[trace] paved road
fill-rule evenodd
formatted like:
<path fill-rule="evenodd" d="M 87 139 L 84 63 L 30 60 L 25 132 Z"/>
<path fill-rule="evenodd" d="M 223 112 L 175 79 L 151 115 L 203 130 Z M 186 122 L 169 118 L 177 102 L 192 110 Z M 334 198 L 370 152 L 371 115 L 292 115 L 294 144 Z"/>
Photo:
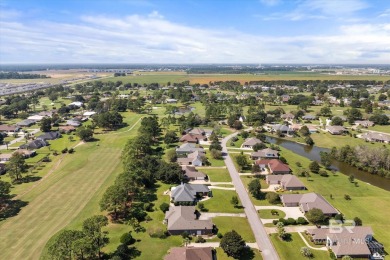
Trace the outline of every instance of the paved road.
<path fill-rule="evenodd" d="M 238 133 L 236 133 L 228 136 L 223 139 L 221 143 L 223 148 L 223 153 L 227 155 L 224 157 L 226 166 L 231 176 L 232 180 L 240 199 L 243 206 L 248 219 L 250 225 L 255 237 L 257 245 L 262 252 L 263 259 L 268 260 L 275 260 L 280 259 L 275 249 L 272 244 L 266 231 L 258 216 L 255 208 L 251 201 L 247 192 L 234 165 L 232 160 L 228 153 L 227 148 L 227 141 L 232 137 Z"/>

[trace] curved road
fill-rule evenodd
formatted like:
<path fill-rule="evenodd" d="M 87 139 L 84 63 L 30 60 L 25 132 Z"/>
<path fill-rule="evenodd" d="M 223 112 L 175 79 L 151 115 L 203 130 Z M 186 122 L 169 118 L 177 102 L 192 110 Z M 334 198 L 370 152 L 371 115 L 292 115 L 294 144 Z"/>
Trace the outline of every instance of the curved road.
<path fill-rule="evenodd" d="M 228 153 L 226 144 L 229 139 L 238 133 L 234 133 L 224 138 L 221 143 L 223 148 L 222 152 L 227 155 L 224 156 L 226 166 L 232 179 L 232 180 L 245 211 L 247 218 L 255 237 L 258 248 L 262 251 L 262 255 L 264 260 L 278 260 L 279 257 L 269 238 L 263 225 L 259 218 L 255 208 L 251 201 L 249 196 L 240 178 L 239 174 L 236 169 L 231 158 Z"/>

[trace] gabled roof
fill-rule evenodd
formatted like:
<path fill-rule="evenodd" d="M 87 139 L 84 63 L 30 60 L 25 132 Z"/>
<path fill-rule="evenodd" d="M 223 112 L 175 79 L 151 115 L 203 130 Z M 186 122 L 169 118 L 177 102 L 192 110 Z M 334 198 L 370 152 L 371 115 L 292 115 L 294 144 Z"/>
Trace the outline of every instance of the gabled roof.
<path fill-rule="evenodd" d="M 302 209 L 306 212 L 314 208 L 317 208 L 321 210 L 325 214 L 338 214 L 339 212 L 323 198 L 320 194 L 314 193 L 308 193 L 304 194 L 286 194 L 280 195 L 281 199 L 284 204 L 293 203 L 298 203 Z"/>
<path fill-rule="evenodd" d="M 37 137 L 38 139 L 47 140 L 53 140 L 57 139 L 62 135 L 57 131 L 53 131 L 55 132 L 46 132 L 38 137 Z"/>
<path fill-rule="evenodd" d="M 268 164 L 269 164 L 270 169 L 274 172 L 286 171 L 290 171 L 290 170 L 289 166 L 280 161 L 281 160 L 275 159 L 271 159 L 273 160 L 270 160 Z"/>
<path fill-rule="evenodd" d="M 189 143 L 185 143 L 181 145 L 179 146 L 181 147 L 176 148 L 176 152 L 191 152 L 189 153 L 193 152 L 198 151 L 204 152 L 204 149 L 196 146 L 195 144 Z"/>
<path fill-rule="evenodd" d="M 173 197 L 175 201 L 182 201 L 193 202 L 196 198 L 196 194 L 199 193 L 206 193 L 210 191 L 208 187 L 206 185 L 200 184 L 189 184 L 185 183 L 178 186 L 172 189 L 171 193 L 171 197 Z"/>
<path fill-rule="evenodd" d="M 200 230 L 207 229 L 209 230 L 213 228 L 213 223 L 209 220 L 200 220 L 196 219 L 196 211 L 195 206 L 176 206 L 174 207 L 170 207 L 168 211 L 165 214 L 165 218 L 168 223 L 168 230 Z"/>
<path fill-rule="evenodd" d="M 262 143 L 262 141 L 256 138 L 253 137 L 251 138 L 246 139 L 244 143 L 243 142 L 242 146 L 253 146 L 253 145 Z"/>
<path fill-rule="evenodd" d="M 196 142 L 200 140 L 204 140 L 205 138 L 206 137 L 200 134 L 185 134 L 187 135 L 183 135 L 180 139 L 180 142 Z"/>
<path fill-rule="evenodd" d="M 305 186 L 295 175 L 287 174 L 285 175 L 270 175 L 266 176 L 267 180 L 270 181 L 276 181 L 280 182 L 281 185 L 287 188 L 298 188 L 305 187 Z"/>
<path fill-rule="evenodd" d="M 213 259 L 213 255 L 212 248 L 210 247 L 174 247 L 176 248 L 171 248 L 169 254 L 164 257 L 164 260 L 211 260 Z"/>
<path fill-rule="evenodd" d="M 278 151 L 277 151 L 269 148 L 265 148 L 265 149 L 260 150 L 256 152 L 251 153 L 251 156 L 254 157 L 265 157 L 263 158 L 270 157 L 278 157 Z"/>
<path fill-rule="evenodd" d="M 206 176 L 203 172 L 201 172 L 196 170 L 194 166 L 182 166 L 182 170 L 186 173 L 183 174 L 188 178 L 207 177 Z"/>

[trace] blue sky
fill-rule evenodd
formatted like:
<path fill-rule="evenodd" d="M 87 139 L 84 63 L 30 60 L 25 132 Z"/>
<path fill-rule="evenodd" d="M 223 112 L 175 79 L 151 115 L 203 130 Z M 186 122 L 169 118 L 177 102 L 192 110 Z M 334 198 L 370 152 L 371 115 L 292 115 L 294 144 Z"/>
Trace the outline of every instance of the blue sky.
<path fill-rule="evenodd" d="M 149 0 L 55 0 L 17 0 L 0 0 L 0 63 L 313 63 L 390 64 L 390 1 L 384 0 L 213 0 L 161 0 L 157 1 Z"/>

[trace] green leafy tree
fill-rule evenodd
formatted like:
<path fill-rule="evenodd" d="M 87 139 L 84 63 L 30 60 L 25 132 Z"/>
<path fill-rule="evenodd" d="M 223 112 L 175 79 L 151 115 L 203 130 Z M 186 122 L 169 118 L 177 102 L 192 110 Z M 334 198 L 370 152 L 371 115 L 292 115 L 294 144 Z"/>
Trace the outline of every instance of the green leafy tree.
<path fill-rule="evenodd" d="M 100 202 L 100 206 L 101 210 L 107 210 L 112 216 L 113 220 L 117 220 L 118 218 L 118 212 L 124 212 L 125 208 L 126 208 L 127 196 L 126 190 L 125 190 L 121 187 L 117 185 L 113 185 L 109 187 L 108 187 L 103 196 Z"/>
<path fill-rule="evenodd" d="M 310 134 L 310 132 L 307 126 L 305 125 L 300 128 L 302 129 L 299 129 L 299 133 L 303 135 L 304 136 L 309 136 Z"/>
<path fill-rule="evenodd" d="M 171 144 L 178 142 L 179 139 L 175 131 L 169 131 L 165 134 L 164 139 L 164 143 L 168 145 Z"/>
<path fill-rule="evenodd" d="M 306 218 L 311 222 L 315 224 L 322 224 L 326 220 L 326 216 L 323 214 L 322 210 L 317 208 L 314 208 L 310 210 L 306 213 Z"/>
<path fill-rule="evenodd" d="M 314 140 L 309 136 L 308 135 L 305 139 L 305 143 L 310 146 L 313 146 L 314 144 Z"/>
<path fill-rule="evenodd" d="M 278 194 L 273 192 L 268 192 L 266 195 L 266 199 L 267 199 L 269 203 L 274 204 L 278 204 L 280 202 L 280 198 Z"/>
<path fill-rule="evenodd" d="M 310 171 L 314 173 L 318 173 L 320 169 L 320 166 L 317 161 L 312 161 L 309 165 L 309 167 Z"/>
<path fill-rule="evenodd" d="M 160 206 L 160 210 L 164 212 L 164 213 L 169 210 L 169 206 L 170 207 L 168 203 L 163 202 Z"/>
<path fill-rule="evenodd" d="M 83 232 L 74 230 L 63 230 L 56 236 L 54 240 L 51 244 L 48 249 L 48 254 L 54 259 L 73 259 L 72 255 L 73 256 L 76 253 L 75 242 L 84 237 L 85 236 Z"/>
<path fill-rule="evenodd" d="M 262 195 L 261 188 L 260 180 L 258 179 L 253 179 L 248 185 L 248 189 L 250 193 L 251 193 L 253 197 L 258 198 Z"/>
<path fill-rule="evenodd" d="M 27 172 L 27 169 L 28 167 L 25 161 L 24 156 L 20 153 L 15 153 L 11 156 L 10 160 L 6 166 L 7 172 L 9 175 L 12 181 L 15 182 L 19 181 L 22 177 L 22 174 Z"/>
<path fill-rule="evenodd" d="M 230 256 L 236 259 L 239 259 L 244 251 L 246 246 L 245 242 L 241 236 L 234 230 L 231 231 L 226 233 L 225 233 L 221 240 L 220 245 L 220 246 L 228 256 Z"/>
<path fill-rule="evenodd" d="M 232 196 L 231 201 L 230 201 L 233 206 L 236 207 L 238 206 L 239 202 L 238 197 L 236 196 Z"/>
<path fill-rule="evenodd" d="M 242 169 L 248 165 L 248 162 L 247 157 L 243 154 L 241 154 L 236 157 L 236 161 L 238 165 L 241 168 L 238 170 L 242 171 Z"/>
<path fill-rule="evenodd" d="M 46 117 L 45 117 L 41 120 L 40 125 L 40 130 L 43 132 L 49 132 L 51 129 L 51 124 L 52 122 L 50 118 Z"/>
<path fill-rule="evenodd" d="M 356 217 L 352 220 L 354 221 L 356 226 L 362 226 L 362 220 L 358 217 Z"/>
<path fill-rule="evenodd" d="M 9 197 L 10 192 L 11 184 L 7 182 L 1 181 L 0 179 L 0 213 L 6 206 L 7 202 L 10 198 L 10 195 Z"/>
<path fill-rule="evenodd" d="M 340 117 L 336 116 L 332 118 L 331 123 L 332 126 L 343 126 L 343 122 L 344 123 L 342 119 Z"/>
<path fill-rule="evenodd" d="M 83 223 L 83 232 L 90 243 L 95 254 L 97 254 L 98 259 L 101 259 L 102 255 L 101 253 L 101 249 L 109 242 L 108 236 L 108 232 L 102 230 L 103 227 L 108 225 L 108 221 L 107 217 L 99 215 L 97 215 L 86 219 Z"/>
<path fill-rule="evenodd" d="M 277 230 L 278 236 L 280 239 L 284 240 L 290 235 L 285 231 L 284 224 L 282 222 L 278 222 L 276 226 Z"/>
<path fill-rule="evenodd" d="M 82 126 L 77 129 L 76 134 L 81 140 L 86 141 L 92 140 L 93 136 L 93 130 Z"/>

